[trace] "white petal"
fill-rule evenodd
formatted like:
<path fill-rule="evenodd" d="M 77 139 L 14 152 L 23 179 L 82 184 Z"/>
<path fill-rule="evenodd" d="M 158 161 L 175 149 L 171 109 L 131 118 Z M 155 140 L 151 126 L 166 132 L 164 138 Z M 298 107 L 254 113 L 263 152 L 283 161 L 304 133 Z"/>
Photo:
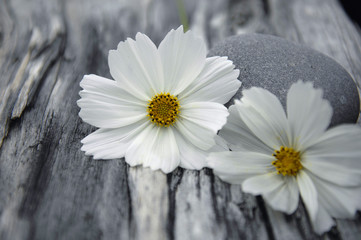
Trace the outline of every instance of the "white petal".
<path fill-rule="evenodd" d="M 164 128 L 153 125 L 149 125 L 149 127 L 138 136 L 129 147 L 126 153 L 126 161 L 132 166 L 137 165 L 143 163 L 144 167 L 149 167 L 153 170 L 161 169 L 164 173 L 168 173 L 174 170 L 179 164 L 180 160 L 180 156 L 177 144 L 174 135 L 172 127 Z"/>
<path fill-rule="evenodd" d="M 180 155 L 178 146 L 175 138 L 173 129 L 170 127 L 165 128 L 163 127 L 157 127 L 157 129 L 153 129 L 157 136 L 154 144 L 151 150 L 154 155 L 144 160 L 143 167 L 149 167 L 153 170 L 161 169 L 164 173 L 168 173 L 172 171 L 179 165 L 180 161 Z"/>
<path fill-rule="evenodd" d="M 321 235 L 325 232 L 329 231 L 331 228 L 331 227 L 335 225 L 335 223 L 327 212 L 322 205 L 319 205 L 317 213 L 316 218 L 313 222 L 312 220 L 312 225 L 314 230 L 317 234 Z"/>
<path fill-rule="evenodd" d="M 330 161 L 326 161 L 330 158 L 319 156 L 309 156 L 305 154 L 304 159 L 302 165 L 308 170 L 322 179 L 336 185 L 347 187 L 361 186 L 361 169 L 354 167 L 356 168 L 345 167 L 343 164 L 344 159 L 339 157 L 339 164 Z"/>
<path fill-rule="evenodd" d="M 223 104 L 227 103 L 231 98 L 237 91 L 241 85 L 241 83 L 237 78 L 239 75 L 239 70 L 234 68 L 232 61 L 228 60 L 227 57 L 212 57 L 206 59 L 206 63 L 204 68 L 197 78 L 180 94 L 180 99 L 184 99 L 184 102 L 195 102 L 206 101 L 217 102 Z"/>
<path fill-rule="evenodd" d="M 219 136 L 215 136 L 216 143 L 212 148 L 207 151 L 205 151 L 197 147 L 191 143 L 185 140 L 183 136 L 177 131 L 173 132 L 175 133 L 177 144 L 179 148 L 181 160 L 180 165 L 180 167 L 187 168 L 185 169 L 199 170 L 205 167 L 206 167 L 206 158 L 210 152 L 225 151 L 229 149 L 225 146 L 225 143 L 221 142 L 222 140 Z"/>
<path fill-rule="evenodd" d="M 242 186 L 242 190 L 248 193 L 250 193 L 254 195 L 260 195 L 264 193 L 269 191 L 273 191 L 276 189 L 280 188 L 284 183 L 282 177 L 278 175 L 274 172 L 269 172 L 262 175 L 258 175 L 247 179 L 247 180 L 243 182 Z"/>
<path fill-rule="evenodd" d="M 323 92 L 319 89 L 314 89 L 312 82 L 304 83 L 301 81 L 296 82 L 298 83 L 293 84 L 288 92 L 287 99 L 287 108 L 288 118 L 294 142 L 293 141 L 293 146 L 299 146 L 303 148 L 306 148 L 312 144 L 327 128 L 331 120 L 332 114 L 332 108 L 329 102 L 322 98 Z M 304 149 L 299 148 L 300 150 Z"/>
<path fill-rule="evenodd" d="M 269 147 L 265 144 L 256 136 L 253 133 L 244 122 L 241 117 L 239 112 L 236 106 L 241 103 L 237 100 L 235 101 L 236 105 L 231 106 L 228 110 L 230 115 L 228 116 L 226 125 L 220 130 L 219 135 L 225 139 L 229 144 L 230 149 L 235 150 L 233 151 L 240 150 L 254 152 L 258 152 L 263 153 L 271 156 L 274 150 Z"/>
<path fill-rule="evenodd" d="M 108 102 L 108 103 L 119 104 L 140 105 L 144 105 L 144 101 L 141 101 L 137 98 L 130 94 L 119 85 L 116 81 L 112 80 L 99 76 L 91 74 L 92 75 L 85 75 L 79 85 L 84 89 L 79 93 L 82 98 L 86 98 L 86 97 L 90 98 L 95 101 Z"/>
<path fill-rule="evenodd" d="M 181 105 L 181 110 L 180 117 L 185 120 L 193 122 L 211 130 L 216 134 L 218 130 L 220 130 L 227 120 L 227 117 L 229 114 L 226 108 L 222 105 L 218 103 L 208 102 L 193 102 L 187 104 Z"/>
<path fill-rule="evenodd" d="M 212 131 L 190 121 L 182 121 L 182 119 L 179 119 L 176 123 L 175 125 L 176 129 L 180 132 L 185 139 L 197 147 L 203 150 L 207 150 L 211 148 L 211 147 L 215 145 L 214 136 L 215 138 L 215 133 Z"/>
<path fill-rule="evenodd" d="M 93 155 L 95 159 L 108 159 L 119 158 L 124 157 L 126 151 L 130 144 L 133 140 L 148 124 L 147 122 L 141 121 L 134 124 L 119 128 L 113 129 L 99 129 L 86 137 L 81 141 L 83 144 L 81 150 L 85 151 L 86 155 Z"/>
<path fill-rule="evenodd" d="M 267 192 L 262 195 L 266 202 L 273 208 L 280 211 L 284 212 L 288 214 L 291 214 L 297 209 L 299 201 L 299 191 L 295 180 L 293 177 L 289 177 L 283 186 L 282 186 L 278 189 L 273 191 Z"/>
<path fill-rule="evenodd" d="M 149 99 L 156 93 L 162 92 L 164 89 L 164 83 L 163 70 L 158 50 L 152 41 L 144 34 L 138 33 L 136 36 L 136 41 L 129 38 L 125 41 L 118 44 L 117 50 L 110 50 L 108 58 L 111 76 L 121 85 L 135 96 L 144 100 Z"/>
<path fill-rule="evenodd" d="M 215 143 L 214 138 L 220 128 L 225 124 L 228 113 L 227 109 L 222 105 L 217 103 L 207 102 L 196 102 L 183 105 L 180 110 L 180 117 L 175 124 L 176 129 L 180 132 L 187 141 L 189 141 L 197 147 L 203 150 L 207 150 L 216 144 Z"/>
<path fill-rule="evenodd" d="M 207 152 L 197 147 L 191 143 L 187 142 L 181 134 L 177 133 L 176 136 L 177 143 L 179 148 L 181 160 L 180 161 L 180 167 L 184 168 L 189 169 L 199 170 L 206 166 L 206 160 Z"/>
<path fill-rule="evenodd" d="M 356 211 L 361 209 L 361 186 L 354 188 L 341 187 L 336 185 L 331 184 L 318 178 L 314 174 L 309 174 L 317 190 L 318 194 L 319 202 L 326 210 L 332 217 L 343 218 L 353 218 Z"/>
<path fill-rule="evenodd" d="M 361 186 L 361 129 L 355 125 L 342 125 L 331 129 L 324 133 L 313 146 L 310 146 L 306 151 L 304 158 L 305 158 L 304 165 L 307 169 L 319 177 L 334 184 L 342 186 Z"/>
<path fill-rule="evenodd" d="M 270 164 L 272 163 L 274 157 L 255 152 L 248 152 L 242 151 L 238 152 L 234 151 L 230 152 L 229 151 L 225 152 L 214 152 L 210 153 L 207 159 L 207 165 L 211 168 L 213 168 L 214 173 L 220 177 L 224 181 L 235 184 L 240 184 L 246 179 L 253 176 L 267 173 L 269 171 L 274 167 Z"/>
<path fill-rule="evenodd" d="M 81 107 L 81 111 L 79 112 L 79 116 L 86 122 L 94 126 L 101 128 L 116 128 L 126 126 L 146 118 L 146 108 L 134 107 L 102 103 L 96 103 L 82 99 L 77 102 L 79 107 Z"/>
<path fill-rule="evenodd" d="M 191 84 L 202 70 L 205 64 L 206 54 L 206 47 L 204 43 L 201 39 L 195 37 L 195 35 L 190 31 L 183 33 L 183 28 L 182 26 L 175 30 L 171 30 L 160 44 L 158 49 L 160 54 L 163 67 L 165 83 L 165 91 L 177 95 L 185 89 L 190 84 Z"/>
<path fill-rule="evenodd" d="M 243 96 L 240 102 L 236 103 L 237 108 L 243 121 L 256 136 L 272 149 L 278 149 L 282 146 L 289 146 L 288 126 L 287 119 L 281 104 L 275 95 L 264 89 L 255 87 L 243 91 Z"/>
<path fill-rule="evenodd" d="M 284 177 L 274 172 L 258 176 L 253 177 L 248 179 L 243 182 L 242 187 L 243 191 L 251 194 L 257 195 L 261 194 L 264 199 L 273 209 L 284 212 L 290 214 L 294 212 L 298 206 L 299 196 L 298 188 L 294 177 Z"/>
<path fill-rule="evenodd" d="M 318 202 L 317 197 L 318 197 L 316 189 L 311 179 L 307 174 L 306 171 L 300 171 L 297 175 L 297 181 L 301 197 L 302 197 L 303 201 L 305 204 L 309 215 L 312 221 L 315 221 L 318 209 Z"/>
<path fill-rule="evenodd" d="M 154 143 L 154 136 L 150 136 L 151 131 L 152 133 L 152 128 L 154 128 L 153 124 L 149 124 L 143 131 L 139 133 L 139 134 L 131 144 L 131 148 L 129 147 L 128 147 L 126 152 L 125 153 L 125 159 L 128 164 L 133 167 L 142 164 L 144 160 L 150 152 L 151 147 Z"/>
<path fill-rule="evenodd" d="M 121 88 L 116 83 L 115 81 L 110 80 L 94 75 L 85 75 L 80 84 L 84 89 L 80 93 L 81 99 L 76 102 L 81 109 L 78 115 L 86 122 L 100 128 L 114 128 L 126 126 L 136 122 L 145 118 L 147 114 L 146 109 L 146 102 L 143 102 L 133 97 Z"/>
<path fill-rule="evenodd" d="M 361 169 L 361 163 L 360 159 L 361 153 L 361 128 L 356 125 L 343 125 L 332 128 L 327 131 L 311 146 L 307 150 L 307 156 L 315 156 L 325 161 L 349 168 L 357 169 Z"/>
<path fill-rule="evenodd" d="M 225 140 L 221 137 L 218 135 L 216 135 L 215 138 L 216 145 L 209 151 L 215 152 L 224 151 L 229 151 L 229 148 L 226 140 Z"/>

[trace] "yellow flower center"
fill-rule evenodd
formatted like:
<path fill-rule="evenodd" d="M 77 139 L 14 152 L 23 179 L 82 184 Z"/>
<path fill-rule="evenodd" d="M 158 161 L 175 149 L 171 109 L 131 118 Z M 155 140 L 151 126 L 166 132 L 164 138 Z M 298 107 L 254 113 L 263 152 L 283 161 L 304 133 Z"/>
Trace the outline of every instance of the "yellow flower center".
<path fill-rule="evenodd" d="M 170 126 L 171 125 L 175 122 L 178 117 L 180 105 L 179 104 L 177 97 L 173 96 L 168 93 L 161 93 L 154 96 L 153 97 L 149 102 L 147 110 L 148 114 L 149 115 L 147 115 L 153 123 L 159 126 L 166 127 Z"/>
<path fill-rule="evenodd" d="M 291 176 L 296 176 L 299 170 L 301 170 L 303 167 L 301 163 L 300 152 L 296 151 L 292 148 L 281 146 L 280 150 L 275 150 L 275 152 L 273 155 L 277 160 L 273 161 L 272 163 L 276 168 L 278 172 L 278 174 L 282 174 L 284 176 L 288 175 Z"/>

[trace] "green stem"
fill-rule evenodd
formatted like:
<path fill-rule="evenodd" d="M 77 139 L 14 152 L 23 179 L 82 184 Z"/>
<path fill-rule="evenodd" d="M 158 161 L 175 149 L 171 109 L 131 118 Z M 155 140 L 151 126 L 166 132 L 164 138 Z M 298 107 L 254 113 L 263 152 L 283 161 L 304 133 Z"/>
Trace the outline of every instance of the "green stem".
<path fill-rule="evenodd" d="M 187 31 L 189 27 L 188 26 L 188 21 L 187 14 L 185 10 L 185 6 L 184 5 L 183 0 L 176 0 L 177 8 L 178 8 L 178 12 L 181 23 L 183 26 L 184 32 L 186 32 Z"/>

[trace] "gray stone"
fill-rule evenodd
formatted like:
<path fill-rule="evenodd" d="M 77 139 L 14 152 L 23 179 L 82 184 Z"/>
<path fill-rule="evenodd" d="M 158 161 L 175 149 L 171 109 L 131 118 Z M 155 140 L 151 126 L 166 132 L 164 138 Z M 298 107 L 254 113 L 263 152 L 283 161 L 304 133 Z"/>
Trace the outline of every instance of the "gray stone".
<path fill-rule="evenodd" d="M 299 80 L 308 81 L 313 81 L 315 88 L 322 88 L 324 92 L 324 98 L 330 101 L 334 112 L 330 126 L 337 125 L 343 123 L 354 123 L 358 120 L 360 105 L 359 95 L 354 81 L 344 68 L 332 59 L 316 51 L 301 45 L 298 45 L 281 38 L 268 35 L 258 34 L 245 34 L 231 37 L 213 47 L 209 52 L 209 56 L 228 56 L 240 71 L 239 79 L 242 81 L 242 86 L 235 96 L 235 98 L 241 98 L 242 94 L 242 89 L 247 89 L 253 86 L 262 87 L 277 95 L 285 109 L 286 105 L 286 98 L 287 92 L 291 85 Z M 233 104 L 233 99 L 228 104 Z"/>

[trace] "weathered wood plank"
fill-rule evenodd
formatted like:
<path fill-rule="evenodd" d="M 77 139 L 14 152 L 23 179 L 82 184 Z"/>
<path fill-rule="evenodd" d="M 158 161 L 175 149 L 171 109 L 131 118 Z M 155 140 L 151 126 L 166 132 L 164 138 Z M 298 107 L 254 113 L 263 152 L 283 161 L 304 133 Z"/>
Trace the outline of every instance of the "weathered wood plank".
<path fill-rule="evenodd" d="M 232 186 L 222 182 L 208 169 L 197 171 L 178 169 L 173 173 L 167 175 L 139 167 L 130 169 L 122 160 L 96 161 L 80 152 L 80 140 L 95 129 L 82 122 L 77 115 L 79 110 L 76 105 L 81 77 L 89 73 L 110 77 L 107 62 L 108 51 L 115 48 L 118 42 L 134 35 L 139 31 L 146 33 L 158 44 L 169 30 L 178 26 L 179 22 L 175 2 L 165 0 L 108 1 L 84 0 L 72 1 L 18 0 L 10 1 L 0 0 L 0 234 L 0 239 L 203 239 L 288 239 L 319 238 L 313 234 L 302 203 L 294 215 L 288 216 L 274 211 L 264 204 L 261 198 L 242 193 L 239 186 Z M 347 69 L 357 82 L 361 84 L 361 40 L 359 32 L 347 18 L 335 0 L 274 0 L 238 1 L 230 0 L 196 1 L 186 0 L 185 4 L 191 28 L 206 40 L 209 47 L 231 35 L 246 32 L 260 32 L 278 35 L 314 48 L 334 58 Z M 356 239 L 360 235 L 361 221 L 360 217 L 355 221 L 337 220 L 337 227 L 323 237 L 327 239 Z"/>

